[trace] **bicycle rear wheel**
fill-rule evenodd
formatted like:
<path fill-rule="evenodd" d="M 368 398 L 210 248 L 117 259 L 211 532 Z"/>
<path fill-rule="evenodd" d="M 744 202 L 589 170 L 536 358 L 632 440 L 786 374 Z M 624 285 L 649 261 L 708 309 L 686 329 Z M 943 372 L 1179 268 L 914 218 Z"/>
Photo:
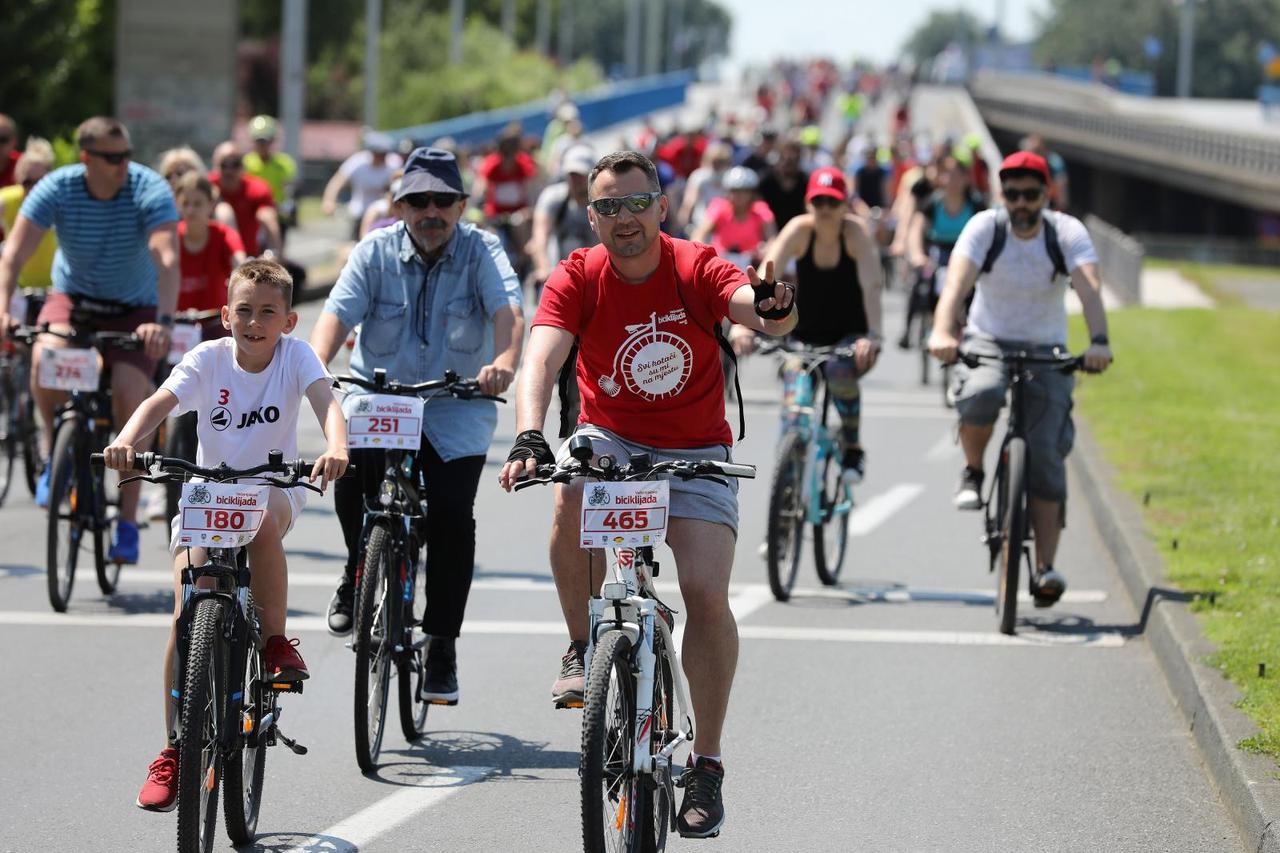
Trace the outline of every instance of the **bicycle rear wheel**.
<path fill-rule="evenodd" d="M 220 639 L 225 611 L 224 603 L 216 598 L 207 598 L 198 602 L 192 623 L 181 703 L 182 738 L 180 743 L 177 841 L 179 853 L 207 853 L 212 850 L 216 825 L 218 784 L 221 767 L 220 738 L 222 733 L 228 651 Z"/>
<path fill-rule="evenodd" d="M 408 649 L 398 669 L 398 700 L 399 716 L 403 737 L 412 744 L 422 737 L 431 703 L 421 699 L 420 690 L 424 676 L 425 635 L 415 635 L 411 628 L 405 630 L 406 644 L 421 647 Z M 414 602 L 405 606 L 405 626 L 417 621 L 416 615 L 425 609 L 424 585 L 421 577 L 415 585 Z"/>
<path fill-rule="evenodd" d="M 240 740 L 239 747 L 230 751 L 224 763 L 223 784 L 224 819 L 228 836 L 235 845 L 250 844 L 255 839 L 264 780 L 267 732 L 262 730 L 261 722 L 270 709 L 272 695 L 263 681 L 261 656 L 257 647 L 257 630 L 246 631 L 247 654 L 244 661 L 243 702 L 239 731 L 236 735 Z M 251 595 L 248 601 L 248 613 L 254 614 L 254 604 Z"/>
<path fill-rule="evenodd" d="M 90 499 L 78 461 L 80 417 L 69 413 L 58 423 L 51 462 L 47 539 L 47 589 L 50 602 L 56 612 L 66 612 L 79 559 L 89 546 L 86 535 L 93 533 L 84 508 Z"/>
<path fill-rule="evenodd" d="M 766 536 L 766 557 L 769 584 L 775 598 L 783 603 L 789 599 L 796 579 L 805 523 L 804 488 L 803 480 L 806 446 L 798 434 L 792 432 L 784 436 L 771 489 Z"/>
<path fill-rule="evenodd" d="M 391 539 L 388 527 L 378 522 L 368 536 L 358 599 L 359 610 L 355 624 L 354 645 L 356 659 L 354 701 L 354 727 L 357 764 L 366 773 L 376 768 L 384 733 L 391 671 L 393 667 L 390 616 L 391 597 L 388 590 L 392 561 Z"/>
<path fill-rule="evenodd" d="M 635 823 L 639 827 L 638 850 L 642 853 L 657 853 L 664 850 L 674 808 L 670 789 L 651 775 L 638 779 Z M 653 713 L 650 752 L 655 755 L 673 738 L 675 719 L 673 674 L 667 658 L 662 635 L 655 632 L 654 641 L 655 664 L 653 698 L 651 706 Z"/>
<path fill-rule="evenodd" d="M 2 505 L 8 494 L 15 472 L 20 440 L 15 382 L 11 365 L 5 365 L 0 373 L 0 505 Z"/>
<path fill-rule="evenodd" d="M 1000 631 L 1005 634 L 1015 634 L 1019 571 L 1026 529 L 1026 502 L 1025 479 L 1026 449 L 1024 439 L 1012 438 L 1005 449 L 1004 476 L 998 487 L 1002 493 L 1001 503 L 1005 509 L 1001 518 L 1001 544 L 996 605 Z"/>
<path fill-rule="evenodd" d="M 38 430 L 35 418 L 35 407 L 29 391 L 23 387 L 17 393 L 19 437 L 24 463 L 25 477 L 28 489 L 33 498 L 36 493 L 37 483 L 41 472 L 42 462 L 38 442 Z"/>
<path fill-rule="evenodd" d="M 852 507 L 852 490 L 843 483 L 840 461 L 833 453 L 827 453 L 821 463 L 820 499 L 821 522 L 813 525 L 815 565 L 818 577 L 824 585 L 832 586 L 838 583 L 847 551 L 849 518 Z"/>
<path fill-rule="evenodd" d="M 632 772 L 634 755 L 635 687 L 630 661 L 631 644 L 628 636 L 619 629 L 604 634 L 594 651 L 586 685 L 580 761 L 581 808 L 584 850 L 588 853 L 638 853 L 641 834 L 636 817 L 636 780 Z"/>

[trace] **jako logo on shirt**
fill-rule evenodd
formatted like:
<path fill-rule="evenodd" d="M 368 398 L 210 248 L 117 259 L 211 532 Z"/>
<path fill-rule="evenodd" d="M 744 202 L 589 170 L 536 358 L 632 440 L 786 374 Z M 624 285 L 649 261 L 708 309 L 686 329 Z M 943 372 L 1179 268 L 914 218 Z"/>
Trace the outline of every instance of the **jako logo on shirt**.
<path fill-rule="evenodd" d="M 273 423 L 277 421 L 279 417 L 279 411 L 277 407 L 273 406 L 266 406 L 268 407 L 242 412 L 240 421 L 237 425 L 237 429 L 243 429 L 259 423 Z"/>

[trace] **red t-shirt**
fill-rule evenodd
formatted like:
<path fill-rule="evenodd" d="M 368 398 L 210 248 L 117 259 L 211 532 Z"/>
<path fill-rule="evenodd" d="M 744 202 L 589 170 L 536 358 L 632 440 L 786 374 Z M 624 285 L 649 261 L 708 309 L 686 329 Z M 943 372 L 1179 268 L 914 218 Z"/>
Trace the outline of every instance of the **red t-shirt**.
<path fill-rule="evenodd" d="M 764 237 L 766 225 L 775 221 L 772 211 L 762 200 L 753 202 L 744 219 L 740 220 L 735 217 L 732 203 L 728 198 L 720 197 L 712 200 L 707 205 L 705 219 L 713 225 L 711 243 L 721 257 L 731 254 L 754 256 Z"/>
<path fill-rule="evenodd" d="M 656 152 L 658 158 L 664 162 L 668 163 L 680 178 L 687 179 L 693 171 L 700 166 L 708 143 L 707 139 L 701 135 L 695 136 L 691 143 L 685 136 L 681 135 L 671 140 L 658 148 Z"/>
<path fill-rule="evenodd" d="M 719 349 L 710 324 L 727 316 L 732 295 L 748 282 L 744 273 L 720 258 L 707 246 L 662 236 L 663 257 L 658 269 L 642 284 L 629 284 L 618 277 L 611 264 L 606 262 L 597 282 L 586 282 L 586 249 L 577 250 L 558 266 L 547 281 L 533 324 L 561 328 L 580 338 L 577 380 L 582 402 L 579 422 L 603 427 L 635 443 L 658 448 L 690 448 L 733 443 L 733 433 L 724 416 L 724 378 Z M 675 251 L 695 253 L 692 280 L 675 282 Z"/>
<path fill-rule="evenodd" d="M 505 164 L 500 153 L 489 154 L 481 163 L 476 173 L 488 181 L 484 203 L 484 211 L 487 216 L 494 216 L 517 211 L 529 206 L 526 182 L 537 174 L 537 168 L 533 160 L 525 152 L 518 152 L 511 163 Z"/>
<path fill-rule="evenodd" d="M 12 185 L 16 182 L 15 177 L 15 170 L 17 162 L 20 158 L 21 154 L 16 149 L 9 152 L 8 157 L 0 162 L 0 187 Z"/>
<path fill-rule="evenodd" d="M 220 188 L 221 200 L 230 204 L 235 214 L 238 230 L 248 256 L 257 256 L 261 254 L 261 247 L 258 240 L 259 224 L 256 217 L 257 211 L 265 207 L 275 208 L 274 199 L 270 185 L 265 181 L 252 175 L 242 175 L 241 186 L 237 192 L 230 192 L 221 186 L 219 173 L 213 172 L 209 176 L 212 183 Z"/>
<path fill-rule="evenodd" d="M 181 279 L 177 307 L 179 311 L 193 309 L 199 311 L 221 308 L 227 301 L 227 283 L 234 264 L 233 253 L 245 251 L 240 237 L 235 231 L 220 223 L 211 221 L 208 225 L 209 233 L 204 249 L 197 253 L 190 252 L 185 246 L 186 222 L 178 222 L 179 243 L 181 248 Z"/>

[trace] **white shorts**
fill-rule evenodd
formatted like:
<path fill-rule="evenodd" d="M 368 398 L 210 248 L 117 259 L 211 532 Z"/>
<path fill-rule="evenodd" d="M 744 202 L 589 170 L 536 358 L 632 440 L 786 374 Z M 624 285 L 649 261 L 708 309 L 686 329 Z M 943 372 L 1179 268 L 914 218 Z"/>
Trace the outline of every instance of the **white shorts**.
<path fill-rule="evenodd" d="M 299 488 L 290 488 L 281 490 L 277 487 L 271 486 L 272 491 L 283 491 L 285 497 L 289 502 L 291 514 L 288 526 L 282 535 L 282 538 L 288 535 L 306 504 L 307 489 Z M 171 528 L 170 555 L 176 557 L 179 549 L 178 539 L 179 533 L 179 520 L 176 515 L 171 521 Z"/>

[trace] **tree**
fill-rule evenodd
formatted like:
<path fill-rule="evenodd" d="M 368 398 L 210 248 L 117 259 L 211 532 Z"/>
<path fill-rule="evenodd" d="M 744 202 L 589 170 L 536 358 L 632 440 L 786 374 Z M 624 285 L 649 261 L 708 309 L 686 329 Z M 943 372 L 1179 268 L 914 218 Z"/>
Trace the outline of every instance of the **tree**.
<path fill-rule="evenodd" d="M 925 22 L 918 26 L 903 45 L 902 52 L 909 56 L 919 65 L 931 60 L 953 42 L 959 43 L 964 48 L 970 48 L 982 40 L 984 29 L 977 17 L 967 10 L 958 9 L 953 11 L 933 11 Z"/>

